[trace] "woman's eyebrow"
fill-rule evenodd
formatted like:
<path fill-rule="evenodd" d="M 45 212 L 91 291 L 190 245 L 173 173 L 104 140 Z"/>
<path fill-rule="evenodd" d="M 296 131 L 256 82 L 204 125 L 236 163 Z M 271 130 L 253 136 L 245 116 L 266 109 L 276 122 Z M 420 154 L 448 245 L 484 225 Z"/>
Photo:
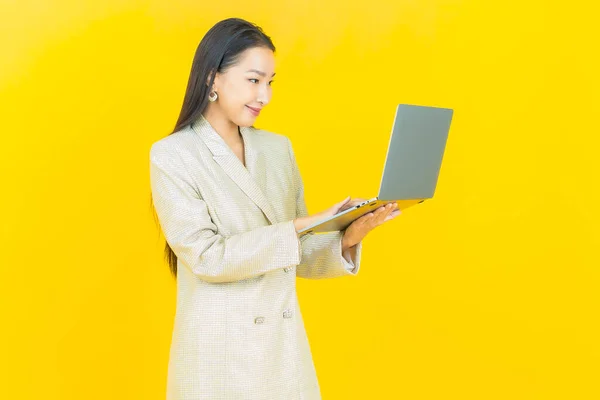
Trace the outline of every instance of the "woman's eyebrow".
<path fill-rule="evenodd" d="M 255 69 L 251 69 L 245 72 L 254 72 L 264 77 L 265 75 L 266 77 L 266 73 Z M 274 77 L 276 73 L 273 73 L 272 77 Z"/>

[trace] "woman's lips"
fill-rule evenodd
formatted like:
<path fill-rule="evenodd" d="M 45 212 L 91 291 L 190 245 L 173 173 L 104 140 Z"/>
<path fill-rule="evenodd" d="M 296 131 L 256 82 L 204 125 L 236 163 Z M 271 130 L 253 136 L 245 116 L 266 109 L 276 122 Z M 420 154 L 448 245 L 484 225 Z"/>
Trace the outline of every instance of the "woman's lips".
<path fill-rule="evenodd" d="M 260 109 L 256 109 L 249 106 L 246 106 L 249 110 L 254 116 L 258 116 L 260 113 Z"/>

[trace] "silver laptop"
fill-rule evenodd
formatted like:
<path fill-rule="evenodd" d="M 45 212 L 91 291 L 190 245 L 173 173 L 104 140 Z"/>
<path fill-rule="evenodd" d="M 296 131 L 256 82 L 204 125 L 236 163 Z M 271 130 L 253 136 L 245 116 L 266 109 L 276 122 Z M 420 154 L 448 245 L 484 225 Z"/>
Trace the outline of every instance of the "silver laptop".
<path fill-rule="evenodd" d="M 442 160 L 453 114 L 453 109 L 417 105 L 399 104 L 397 107 L 380 184 L 378 196 L 370 199 L 318 222 L 299 231 L 300 236 L 313 233 L 322 233 L 343 230 L 359 217 L 386 204 L 394 202 L 398 203 L 398 209 L 402 210 L 422 202 L 433 197 L 437 183 Z"/>

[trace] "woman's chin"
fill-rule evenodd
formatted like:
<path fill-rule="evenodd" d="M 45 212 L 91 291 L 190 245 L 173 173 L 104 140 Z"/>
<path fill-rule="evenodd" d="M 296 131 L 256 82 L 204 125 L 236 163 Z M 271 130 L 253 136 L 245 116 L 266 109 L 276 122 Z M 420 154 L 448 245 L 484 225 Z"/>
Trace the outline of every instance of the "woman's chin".
<path fill-rule="evenodd" d="M 249 127 L 253 125 L 257 118 L 258 117 L 248 116 L 250 117 L 246 116 L 242 119 L 241 120 L 239 126 Z"/>

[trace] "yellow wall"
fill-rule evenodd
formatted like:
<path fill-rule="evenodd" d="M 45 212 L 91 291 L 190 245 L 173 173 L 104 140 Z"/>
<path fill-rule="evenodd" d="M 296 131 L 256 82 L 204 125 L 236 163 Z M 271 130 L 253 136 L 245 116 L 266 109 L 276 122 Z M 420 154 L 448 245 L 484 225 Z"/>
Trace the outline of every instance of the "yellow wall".
<path fill-rule="evenodd" d="M 175 303 L 175 286 L 162 259 L 163 237 L 159 237 L 149 207 L 148 147 L 167 134 L 178 116 L 195 47 L 205 32 L 218 20 L 235 15 L 260 24 L 278 48 L 274 99 L 255 125 L 290 136 L 306 183 L 309 211 L 318 212 L 346 196 L 369 197 L 376 195 L 395 105 L 400 102 L 451 107 L 456 110 L 435 198 L 409 210 L 367 236 L 360 276 L 326 281 L 298 280 L 298 289 L 324 399 L 600 399 L 599 259 L 598 133 L 599 79 L 597 10 L 580 2 L 505 1 L 501 2 L 439 0 L 366 2 L 280 1 L 262 2 L 104 1 L 3 1 L 0 7 L 1 180 L 1 276 L 0 397 L 4 399 L 164 399 L 168 354 Z"/>

